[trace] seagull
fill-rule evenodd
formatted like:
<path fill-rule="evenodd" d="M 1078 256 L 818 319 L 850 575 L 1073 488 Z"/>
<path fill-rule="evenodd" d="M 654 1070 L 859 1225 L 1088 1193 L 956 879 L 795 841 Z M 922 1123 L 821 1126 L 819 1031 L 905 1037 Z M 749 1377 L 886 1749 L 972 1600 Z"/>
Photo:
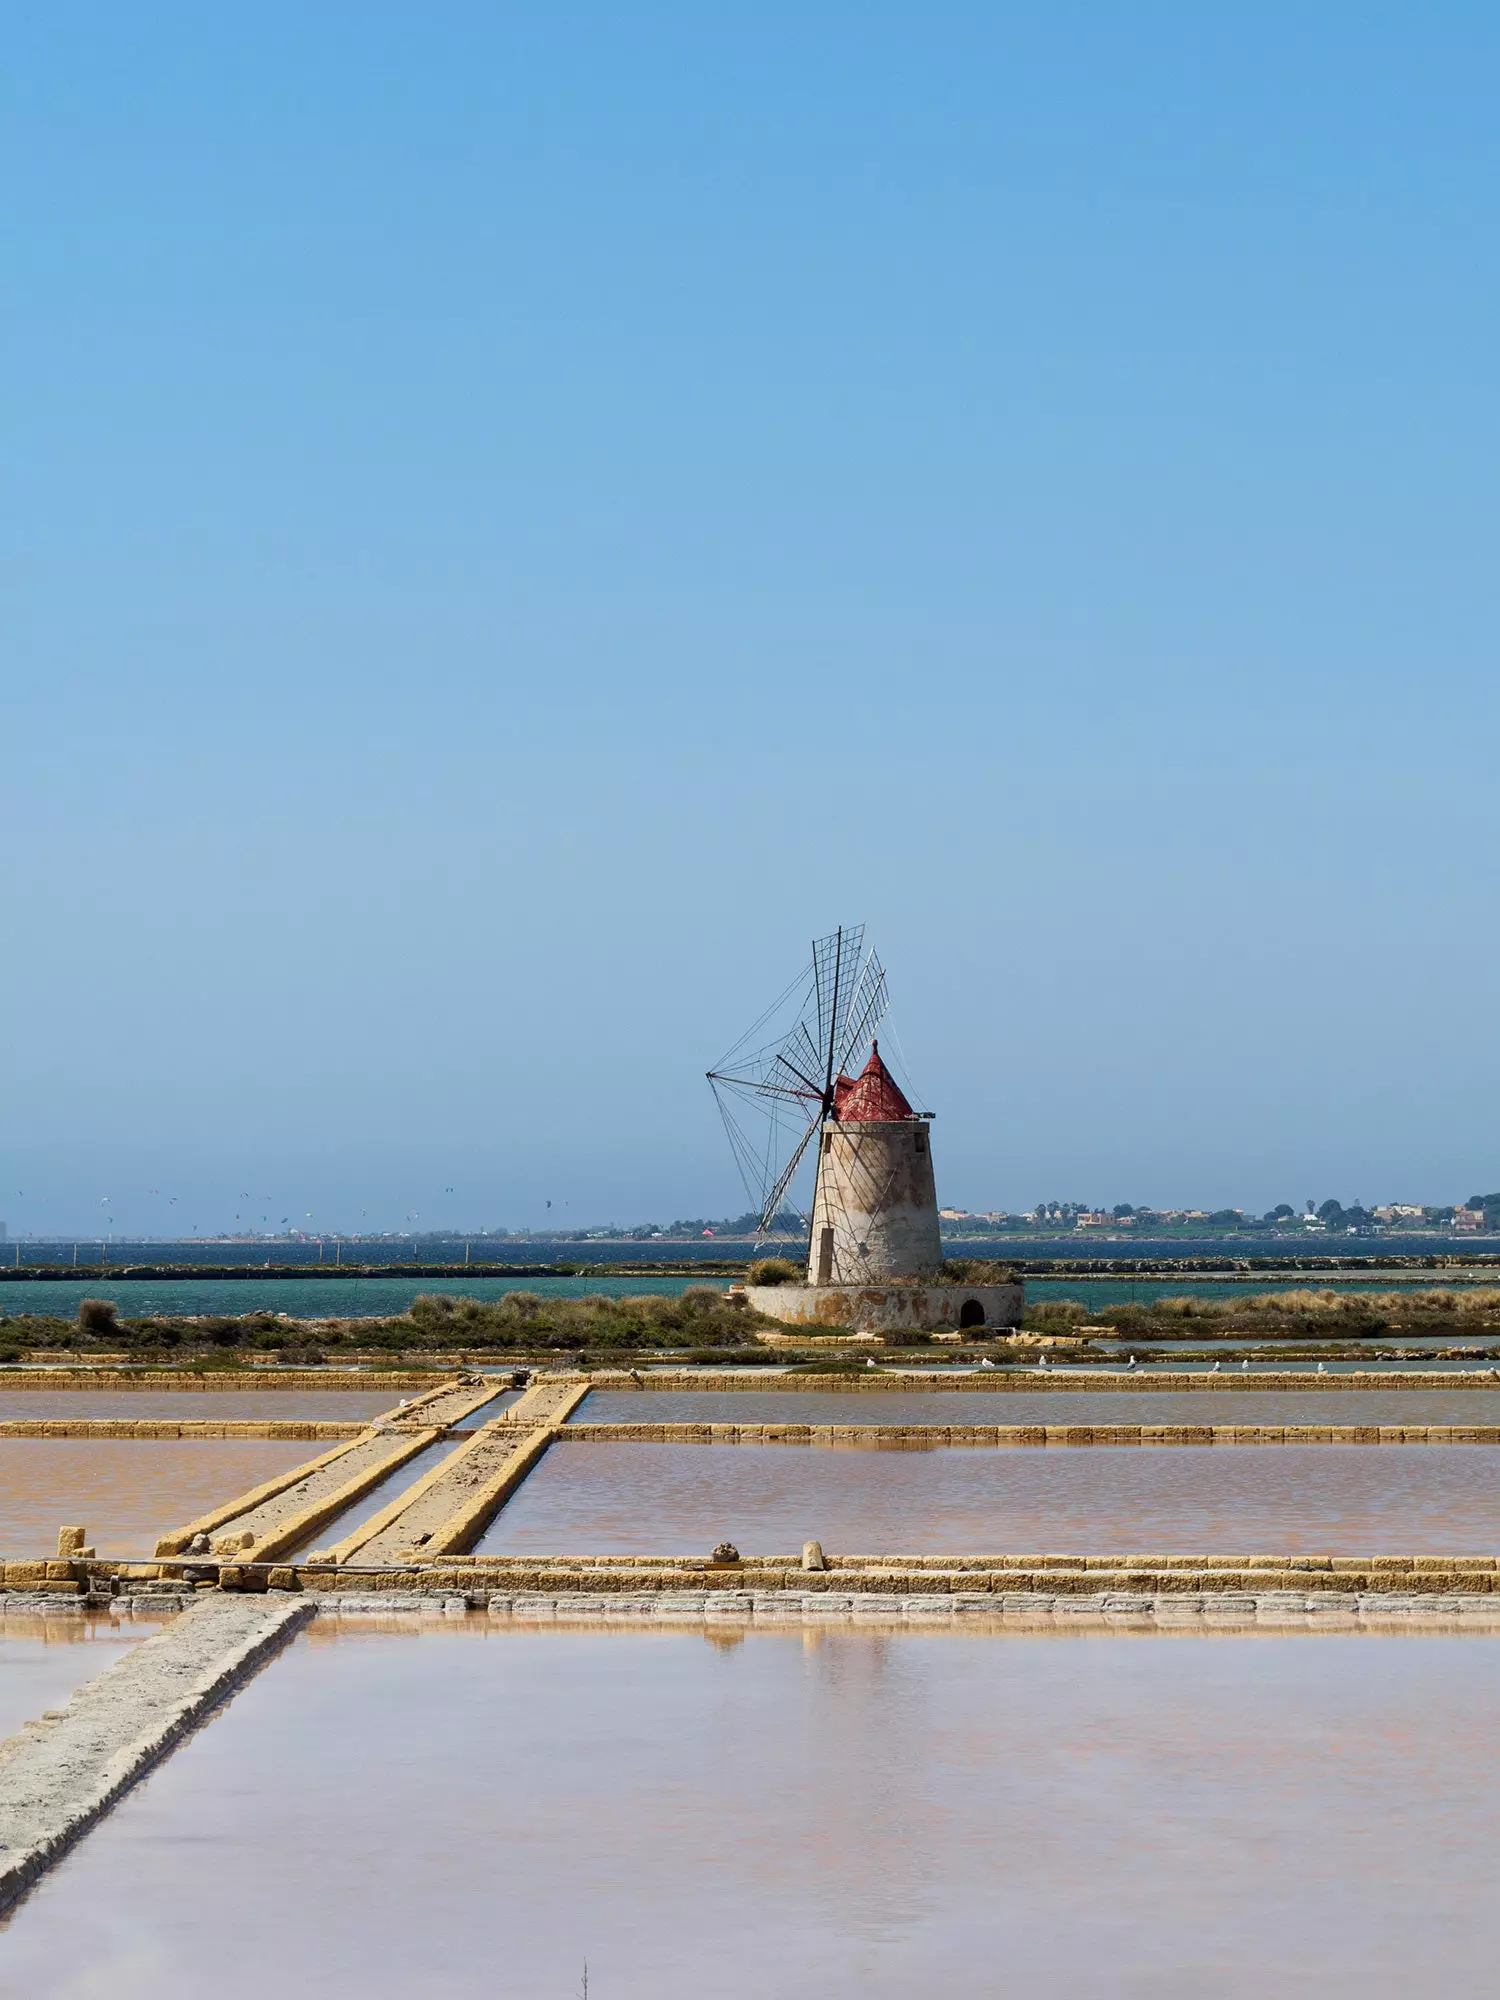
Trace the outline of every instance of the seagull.
<path fill-rule="evenodd" d="M 1241 1372 L 1248 1372 L 1248 1359 L 1242 1359 L 1241 1366 Z"/>
<path fill-rule="evenodd" d="M 867 1358 L 866 1365 L 867 1369 L 873 1369 L 877 1366 L 872 1358 Z"/>
<path fill-rule="evenodd" d="M 1320 1376 L 1326 1372 L 1325 1365 L 1321 1362 L 1319 1362 L 1317 1368 L 1317 1372 Z"/>
<path fill-rule="evenodd" d="M 988 1356 L 982 1357 L 979 1363 L 980 1368 L 993 1369 L 996 1364 Z"/>

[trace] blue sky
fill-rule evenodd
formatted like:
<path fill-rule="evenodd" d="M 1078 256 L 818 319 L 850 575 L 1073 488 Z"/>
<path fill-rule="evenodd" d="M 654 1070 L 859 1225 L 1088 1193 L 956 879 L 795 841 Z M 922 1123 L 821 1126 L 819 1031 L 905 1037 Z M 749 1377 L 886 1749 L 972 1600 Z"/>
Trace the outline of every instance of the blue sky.
<path fill-rule="evenodd" d="M 1027 1206 L 1041 1198 L 1176 1203 L 1456 1198 L 1497 1185 L 1495 726 L 1500 17 L 1477 5 L 787 7 L 452 5 L 29 10 L 10 21 L 0 92 L 0 162 L 10 194 L 4 317 L 4 937 L 0 1215 L 13 1230 L 225 1226 L 237 1212 L 347 1226 L 539 1225 L 736 1209 L 742 1196 L 701 1074 L 837 921 L 866 920 L 890 970 L 902 1048 L 936 1124 L 940 1193 L 960 1206 Z"/>

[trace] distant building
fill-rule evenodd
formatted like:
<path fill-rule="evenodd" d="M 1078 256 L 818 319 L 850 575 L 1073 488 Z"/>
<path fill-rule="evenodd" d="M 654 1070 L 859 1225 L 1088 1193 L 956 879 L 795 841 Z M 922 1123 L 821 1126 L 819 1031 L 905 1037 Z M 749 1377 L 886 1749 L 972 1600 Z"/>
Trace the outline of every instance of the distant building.
<path fill-rule="evenodd" d="M 1453 1226 L 1456 1231 L 1476 1231 L 1482 1227 L 1484 1222 L 1484 1210 L 1458 1206 L 1453 1210 Z"/>

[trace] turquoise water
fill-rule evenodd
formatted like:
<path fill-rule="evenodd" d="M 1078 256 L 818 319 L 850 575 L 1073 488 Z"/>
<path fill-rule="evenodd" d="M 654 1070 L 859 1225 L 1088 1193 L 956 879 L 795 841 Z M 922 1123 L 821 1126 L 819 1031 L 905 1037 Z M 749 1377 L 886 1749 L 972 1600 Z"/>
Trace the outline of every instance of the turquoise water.
<path fill-rule="evenodd" d="M 520 1290 L 557 1298 L 641 1296 L 650 1293 L 678 1295 L 695 1283 L 724 1283 L 684 1277 L 490 1279 L 480 1278 L 386 1278 L 237 1280 L 96 1278 L 86 1281 L 13 1281 L 0 1286 L 0 1315 L 37 1314 L 73 1318 L 83 1298 L 107 1297 L 117 1303 L 123 1317 L 210 1315 L 238 1316 L 255 1311 L 283 1312 L 297 1318 L 389 1317 L 403 1312 L 418 1295 L 442 1293 L 492 1300 Z"/>

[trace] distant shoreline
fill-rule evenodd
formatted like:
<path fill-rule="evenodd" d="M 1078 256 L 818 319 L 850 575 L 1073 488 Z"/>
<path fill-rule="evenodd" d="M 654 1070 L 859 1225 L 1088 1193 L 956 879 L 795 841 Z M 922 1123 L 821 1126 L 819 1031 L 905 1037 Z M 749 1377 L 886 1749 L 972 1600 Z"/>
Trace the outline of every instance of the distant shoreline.
<path fill-rule="evenodd" d="M 380 1280 L 385 1279 L 500 1279 L 697 1277 L 707 1281 L 742 1276 L 751 1259 L 701 1257 L 693 1259 L 621 1259 L 598 1262 L 585 1260 L 527 1264 L 469 1261 L 240 1263 L 142 1261 L 0 1264 L 0 1284 L 82 1281 L 114 1284 L 156 1281 Z M 1465 1283 L 1500 1273 L 1500 1247 L 1496 1251 L 1454 1250 L 1376 1255 L 1241 1256 L 1222 1253 L 1184 1257 L 1070 1258 L 999 1255 L 993 1261 L 1014 1268 L 1024 1279 L 1139 1278 L 1180 1279 L 1209 1284 L 1242 1282 L 1246 1278 L 1380 1277 L 1394 1284 L 1430 1282 L 1435 1275 Z"/>

